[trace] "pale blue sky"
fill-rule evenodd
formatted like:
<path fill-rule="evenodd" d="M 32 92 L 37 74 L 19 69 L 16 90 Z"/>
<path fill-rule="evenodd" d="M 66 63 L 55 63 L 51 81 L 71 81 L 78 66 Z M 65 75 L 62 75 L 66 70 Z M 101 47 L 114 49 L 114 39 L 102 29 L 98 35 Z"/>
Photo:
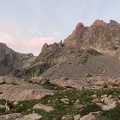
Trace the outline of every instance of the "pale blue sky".
<path fill-rule="evenodd" d="M 23 52 L 27 53 L 31 52 L 35 54 L 36 55 L 40 53 L 41 48 L 43 44 L 47 42 L 49 44 L 55 42 L 59 42 L 60 40 L 64 40 L 73 30 L 77 24 L 77 23 L 82 22 L 87 26 L 91 25 L 96 19 L 101 19 L 105 21 L 105 22 L 109 22 L 110 19 L 113 19 L 119 22 L 120 22 L 120 0 L 0 0 L 0 42 L 4 42 L 10 47 L 15 50 L 19 52 Z"/>

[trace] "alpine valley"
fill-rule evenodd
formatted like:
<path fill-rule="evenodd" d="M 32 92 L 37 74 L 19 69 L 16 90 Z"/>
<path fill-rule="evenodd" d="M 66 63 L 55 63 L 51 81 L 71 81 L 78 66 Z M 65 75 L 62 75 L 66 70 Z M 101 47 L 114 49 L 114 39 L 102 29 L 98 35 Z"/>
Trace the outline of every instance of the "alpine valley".
<path fill-rule="evenodd" d="M 44 44 L 40 53 L 36 58 L 32 53 L 26 54 L 16 52 L 10 48 L 4 43 L 0 43 L 0 120 L 120 120 L 120 24 L 112 19 L 108 24 L 102 20 L 95 20 L 91 26 L 86 26 L 82 23 L 78 23 L 76 27 L 70 35 L 62 41 L 48 45 L 47 43 Z M 14 105 L 14 108 L 7 111 L 4 100 L 9 100 L 10 104 Z"/>

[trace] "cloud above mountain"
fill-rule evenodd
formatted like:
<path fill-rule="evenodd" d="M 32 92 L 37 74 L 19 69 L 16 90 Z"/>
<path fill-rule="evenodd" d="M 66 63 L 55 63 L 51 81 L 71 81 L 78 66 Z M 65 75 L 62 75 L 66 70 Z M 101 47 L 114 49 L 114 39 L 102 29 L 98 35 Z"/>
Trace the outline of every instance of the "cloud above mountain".
<path fill-rule="evenodd" d="M 16 37 L 9 33 L 4 32 L 0 32 L 0 42 L 6 43 L 8 46 L 16 51 L 20 51 L 26 53 L 24 52 L 29 53 L 31 52 L 34 53 L 36 56 L 39 52 L 40 54 L 41 49 L 44 44 L 45 43 L 52 44 L 54 42 L 54 38 L 52 36 L 44 37 L 35 37 L 37 36 L 30 38 L 32 39 L 28 39 L 22 38 L 24 39 L 20 38 L 22 39 Z"/>
<path fill-rule="evenodd" d="M 54 42 L 58 42 L 65 39 L 72 31 L 75 27 L 77 23 L 82 22 L 87 26 L 89 26 L 96 19 L 101 19 L 105 21 L 105 22 L 109 22 L 110 19 L 113 19 L 119 22 L 120 22 L 120 14 L 116 14 L 120 9 L 120 0 L 111 1 L 109 0 L 70 0 L 72 1 L 66 0 L 15 0 L 11 2 L 10 0 L 1 0 L 0 3 L 0 13 L 1 17 L 0 22 L 0 42 L 3 42 L 7 44 L 13 49 L 14 49 L 20 52 L 32 52 L 37 55 L 40 51 L 42 45 L 46 42 L 49 44 Z"/>
<path fill-rule="evenodd" d="M 40 31 L 35 29 L 31 31 L 31 32 L 35 31 L 36 33 L 35 35 L 30 37 L 26 37 L 22 31 L 17 25 L 17 24 L 11 22 L 7 23 L 9 22 L 2 22 L 2 23 L 0 22 L 1 23 L 0 26 L 0 42 L 6 43 L 8 46 L 16 51 L 19 51 L 25 53 L 25 52 L 28 53 L 32 52 L 33 53 L 36 55 L 38 55 L 38 53 L 40 53 L 42 47 L 45 43 L 52 44 L 55 40 L 54 41 L 54 36 L 56 36 L 60 33 L 56 32 L 52 32 L 54 33 L 50 36 L 42 36 L 40 33 Z"/>

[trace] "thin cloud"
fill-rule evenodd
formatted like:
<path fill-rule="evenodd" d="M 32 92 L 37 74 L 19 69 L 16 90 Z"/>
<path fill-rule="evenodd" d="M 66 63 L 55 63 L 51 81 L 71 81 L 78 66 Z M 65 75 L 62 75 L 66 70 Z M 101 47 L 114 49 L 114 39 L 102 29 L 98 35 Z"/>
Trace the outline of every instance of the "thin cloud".
<path fill-rule="evenodd" d="M 52 44 L 54 42 L 54 38 L 50 36 L 51 37 L 35 37 L 37 36 L 30 38 L 32 39 L 21 39 L 20 41 L 20 38 L 16 39 L 15 39 L 14 35 L 10 34 L 11 33 L 0 32 L 0 42 L 6 43 L 9 47 L 16 51 L 19 51 L 25 53 L 35 53 L 33 54 L 38 55 L 40 52 L 42 48 L 42 47 L 45 43 L 50 44 Z"/>
<path fill-rule="evenodd" d="M 17 50 L 17 47 L 19 51 L 27 52 L 31 52 L 35 54 L 39 54 L 42 48 L 42 47 L 45 43 L 50 44 L 54 42 L 54 38 L 52 37 L 34 37 L 28 40 L 22 39 L 24 40 L 18 41 L 18 42 L 14 44 L 14 46 Z"/>
<path fill-rule="evenodd" d="M 53 33 L 54 36 L 59 36 L 61 34 L 59 32 L 55 31 Z"/>
<path fill-rule="evenodd" d="M 25 47 L 32 50 L 32 49 L 36 50 L 40 52 L 40 51 L 42 47 L 45 43 L 50 44 L 54 42 L 54 38 L 52 37 L 33 37 L 32 39 L 28 40 L 25 41 L 26 45 L 23 47 Z"/>
<path fill-rule="evenodd" d="M 42 47 L 45 43 L 52 44 L 54 41 L 54 36 L 59 34 L 56 32 L 50 36 L 42 36 L 42 33 L 40 33 L 39 27 L 36 27 L 36 28 L 33 35 L 30 37 L 25 36 L 25 33 L 24 35 L 22 31 L 17 25 L 17 24 L 12 23 L 14 22 L 1 22 L 0 20 L 0 42 L 8 44 L 7 45 L 7 46 L 18 52 L 28 53 L 32 53 L 36 55 L 38 55 L 40 52 Z M 31 30 L 29 34 L 32 33 Z"/>
<path fill-rule="evenodd" d="M 0 32 L 0 41 L 9 43 L 12 42 L 13 37 L 10 33 L 4 32 Z"/>

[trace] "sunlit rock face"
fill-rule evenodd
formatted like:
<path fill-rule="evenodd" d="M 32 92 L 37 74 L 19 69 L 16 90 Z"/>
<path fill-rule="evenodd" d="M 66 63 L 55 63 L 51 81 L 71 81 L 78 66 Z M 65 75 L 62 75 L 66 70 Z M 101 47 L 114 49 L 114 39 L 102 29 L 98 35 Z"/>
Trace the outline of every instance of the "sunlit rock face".
<path fill-rule="evenodd" d="M 89 27 L 83 25 L 83 23 L 78 23 L 78 24 L 75 29 L 72 33 L 72 34 L 67 37 L 64 41 L 65 46 L 69 47 L 70 48 L 81 49 L 85 49 L 92 48 L 97 50 L 101 52 L 114 54 L 119 53 L 120 49 L 120 24 L 117 22 L 111 19 L 109 23 L 106 23 L 102 20 L 95 20 L 91 26 Z"/>
<path fill-rule="evenodd" d="M 83 23 L 78 23 L 75 29 L 76 30 L 73 30 L 72 34 L 69 35 L 64 41 L 64 43 L 66 47 L 80 49 L 81 46 L 83 42 L 82 39 L 85 33 L 88 29 L 88 27 L 85 27 Z"/>

